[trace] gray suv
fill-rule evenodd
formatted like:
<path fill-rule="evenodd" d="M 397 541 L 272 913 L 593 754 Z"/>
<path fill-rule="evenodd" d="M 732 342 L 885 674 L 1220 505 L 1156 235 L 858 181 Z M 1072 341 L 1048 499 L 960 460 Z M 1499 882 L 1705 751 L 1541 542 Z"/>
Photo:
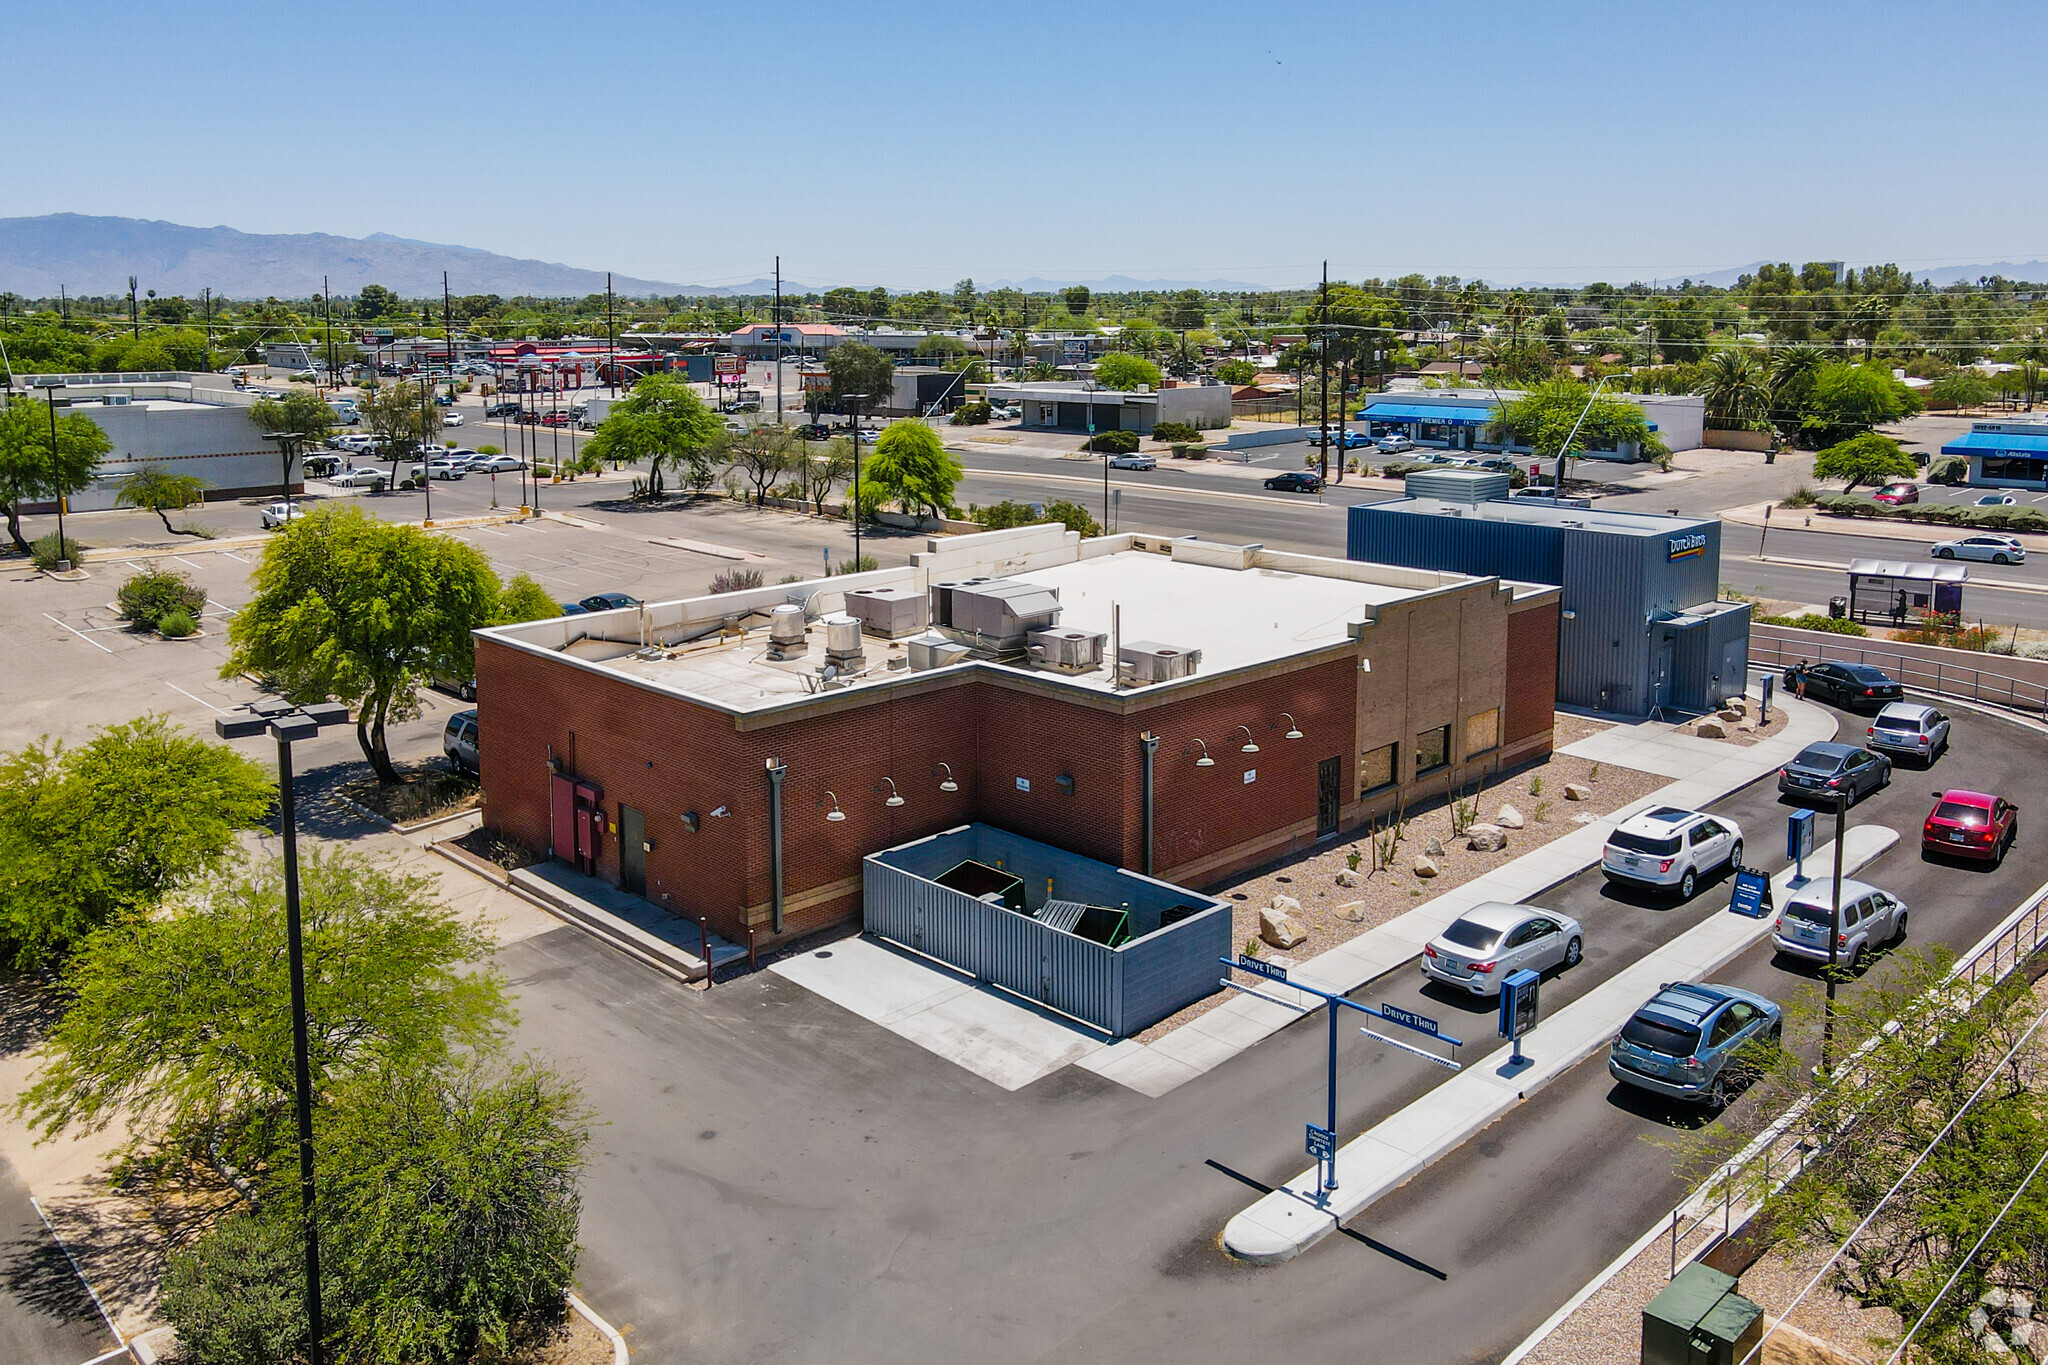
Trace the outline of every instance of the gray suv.
<path fill-rule="evenodd" d="M 451 714 L 444 729 L 443 748 L 452 768 L 458 773 L 479 774 L 478 747 L 478 711 L 474 707 Z"/>
<path fill-rule="evenodd" d="M 1781 1007 L 1765 997 L 1730 986 L 1704 983 L 1669 983 L 1634 1013 L 1610 1047 L 1609 1074 L 1624 1084 L 1670 1098 L 1721 1108 L 1727 1103 L 1738 1082 L 1738 1054 L 1751 1043 L 1776 1043 L 1782 1031 Z"/>

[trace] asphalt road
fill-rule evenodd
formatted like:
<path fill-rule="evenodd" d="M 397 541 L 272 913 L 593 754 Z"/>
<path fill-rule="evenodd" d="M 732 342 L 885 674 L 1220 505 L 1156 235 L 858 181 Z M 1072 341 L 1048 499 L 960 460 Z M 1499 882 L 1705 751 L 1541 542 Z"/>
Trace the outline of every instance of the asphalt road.
<path fill-rule="evenodd" d="M 1009 1094 L 766 973 L 695 995 L 565 929 L 514 946 L 500 956 L 522 999 L 521 1044 L 543 1048 L 581 1074 L 605 1122 L 585 1188 L 585 1293 L 651 1357 L 750 1362 L 1137 1360 L 1172 1354 L 1194 1361 L 1378 1359 L 1442 1363 L 1495 1360 L 1680 1197 L 1669 1154 L 1650 1141 L 1702 1119 L 1616 1088 L 1598 1056 L 1293 1264 L 1257 1269 L 1228 1259 L 1216 1240 L 1226 1218 L 1302 1166 L 1301 1124 L 1321 1113 L 1324 1023 L 1311 1018 L 1160 1100 L 1147 1100 L 1074 1068 Z M 1993 873 L 1922 863 L 1911 840 L 1866 873 L 1912 906 L 1911 942 L 1967 946 L 2048 875 L 2048 844 L 2027 837 Z M 1964 782 L 2024 793 L 2045 748 L 2040 734 L 1966 711 L 1951 752 L 1930 775 L 1906 771 L 1851 816 L 1915 833 L 1935 784 Z M 1684 907 L 1614 895 L 1584 875 L 1543 897 L 1589 924 L 1589 961 L 1545 989 L 1548 1009 L 1579 993 L 1622 961 L 1725 905 L 1718 884 Z M 1420 1093 L 1443 1073 L 1346 1032 L 1340 1122 L 1346 1137 Z M 1405 1003 L 1481 1037 L 1489 1013 L 1421 989 L 1412 965 L 1358 991 L 1360 1001 Z M 1784 810 L 1765 781 L 1718 806 L 1745 824 L 1750 863 L 1777 867 Z M 1814 980 L 1756 950 L 1717 976 L 1783 998 Z"/>
<path fill-rule="evenodd" d="M 15 1365 L 78 1365 L 116 1347 L 113 1337 L 65 1256 L 30 1203 L 30 1192 L 7 1161 L 0 1160 L 0 1359 Z"/>

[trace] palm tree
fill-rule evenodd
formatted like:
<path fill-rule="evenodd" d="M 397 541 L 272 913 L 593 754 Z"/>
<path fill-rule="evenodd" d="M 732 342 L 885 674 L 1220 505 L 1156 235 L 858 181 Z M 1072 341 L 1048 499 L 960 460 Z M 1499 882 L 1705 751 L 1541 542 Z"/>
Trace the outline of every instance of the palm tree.
<path fill-rule="evenodd" d="M 1820 347 L 1807 344 L 1794 344 L 1781 347 L 1772 358 L 1769 375 L 1770 395 L 1770 418 L 1783 430 L 1789 431 L 1798 429 L 1804 403 L 1817 371 L 1827 360 L 1825 353 Z"/>
<path fill-rule="evenodd" d="M 174 474 L 161 470 L 140 470 L 124 478 L 117 493 L 116 504 L 154 511 L 161 519 L 168 533 L 207 538 L 208 532 L 196 529 L 179 530 L 168 521 L 167 510 L 179 510 L 203 502 L 203 482 L 194 476 Z"/>
<path fill-rule="evenodd" d="M 1725 349 L 1711 352 L 1705 363 L 1705 375 L 1696 392 L 1704 399 L 1704 415 L 1708 424 L 1723 429 L 1747 430 L 1769 413 L 1772 397 L 1769 373 L 1755 351 L 1744 349 Z"/>

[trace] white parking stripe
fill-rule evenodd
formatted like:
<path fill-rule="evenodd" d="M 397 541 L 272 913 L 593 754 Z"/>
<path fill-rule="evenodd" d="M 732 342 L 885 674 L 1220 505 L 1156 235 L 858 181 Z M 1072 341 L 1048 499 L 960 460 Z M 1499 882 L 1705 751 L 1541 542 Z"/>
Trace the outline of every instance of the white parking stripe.
<path fill-rule="evenodd" d="M 92 640 L 89 636 L 46 612 L 45 617 L 53 623 L 66 630 L 105 652 L 112 654 L 112 650 L 96 641 Z"/>
<path fill-rule="evenodd" d="M 224 550 L 220 550 L 215 552 L 221 554 L 245 564 L 249 563 L 249 561 L 231 552 Z"/>
<path fill-rule="evenodd" d="M 160 680 L 166 686 L 186 697 L 220 714 L 227 714 L 226 710 L 204 700 L 166 680 Z"/>
<path fill-rule="evenodd" d="M 180 556 L 173 556 L 177 561 L 195 569 L 201 569 L 204 567 Z"/>

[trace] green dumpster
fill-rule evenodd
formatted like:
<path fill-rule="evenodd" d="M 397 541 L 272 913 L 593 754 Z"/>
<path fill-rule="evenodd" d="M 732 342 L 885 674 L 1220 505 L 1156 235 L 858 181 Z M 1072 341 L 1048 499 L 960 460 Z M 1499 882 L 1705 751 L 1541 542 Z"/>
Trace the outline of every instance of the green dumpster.
<path fill-rule="evenodd" d="M 1734 1365 L 1760 1342 L 1764 1329 L 1761 1307 L 1736 1293 L 1737 1279 L 1706 1265 L 1697 1263 L 1686 1266 L 1643 1311 L 1641 1365 Z"/>

